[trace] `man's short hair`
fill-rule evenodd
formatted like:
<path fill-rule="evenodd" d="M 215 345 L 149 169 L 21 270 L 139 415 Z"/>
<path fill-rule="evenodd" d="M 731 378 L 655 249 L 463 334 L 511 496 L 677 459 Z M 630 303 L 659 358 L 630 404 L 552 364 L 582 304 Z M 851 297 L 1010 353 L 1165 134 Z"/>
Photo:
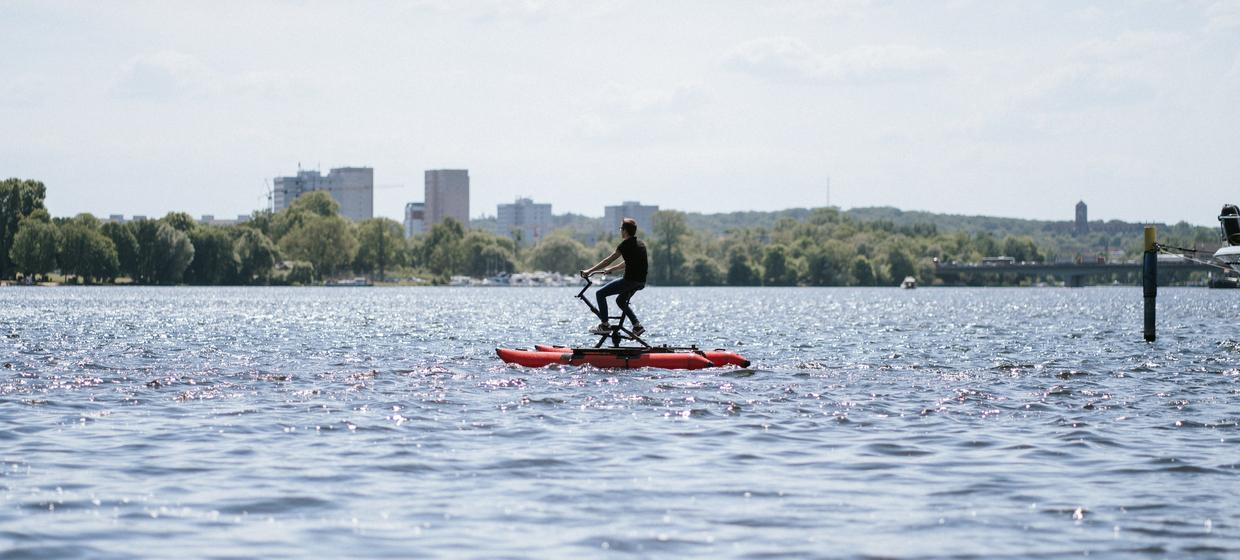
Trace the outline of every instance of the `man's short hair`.
<path fill-rule="evenodd" d="M 636 221 L 632 218 L 624 218 L 622 222 L 621 228 L 631 236 L 635 236 L 637 232 L 637 225 Z"/>

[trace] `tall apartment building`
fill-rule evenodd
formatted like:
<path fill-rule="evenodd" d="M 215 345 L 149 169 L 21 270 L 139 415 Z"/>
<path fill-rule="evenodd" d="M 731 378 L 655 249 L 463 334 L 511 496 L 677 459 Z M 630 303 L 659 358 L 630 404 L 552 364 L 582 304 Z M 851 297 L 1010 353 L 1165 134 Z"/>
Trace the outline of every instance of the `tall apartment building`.
<path fill-rule="evenodd" d="M 276 177 L 273 182 L 273 211 L 277 212 L 288 207 L 296 198 L 308 192 L 317 191 L 326 191 L 340 206 L 341 215 L 354 221 L 373 218 L 373 195 L 374 191 L 373 168 L 365 167 L 332 168 L 327 176 L 322 176 L 319 171 L 299 171 L 295 177 Z"/>
<path fill-rule="evenodd" d="M 425 208 L 426 206 L 424 202 L 410 202 L 405 205 L 404 222 L 405 237 L 409 238 L 422 233 L 425 231 Z"/>
<path fill-rule="evenodd" d="M 429 170 L 425 171 L 425 228 L 433 227 L 447 217 L 456 218 L 465 228 L 469 226 L 470 207 L 469 198 L 470 184 L 468 170 Z"/>
<path fill-rule="evenodd" d="M 495 231 L 496 235 L 517 239 L 520 231 L 519 240 L 523 246 L 536 243 L 553 230 L 552 209 L 549 203 L 544 204 L 534 203 L 530 198 L 517 198 L 513 204 L 498 204 L 497 209 Z"/>
<path fill-rule="evenodd" d="M 1084 235 L 1089 233 L 1089 228 L 1087 206 L 1082 200 L 1075 205 L 1075 215 L 1074 234 L 1079 235 Z"/>
<path fill-rule="evenodd" d="M 643 205 L 637 201 L 626 201 L 619 205 L 605 207 L 604 218 L 604 226 L 608 232 L 618 232 L 619 225 L 624 218 L 633 218 L 637 223 L 639 234 L 651 232 L 653 225 L 654 215 L 660 208 L 656 205 Z"/>

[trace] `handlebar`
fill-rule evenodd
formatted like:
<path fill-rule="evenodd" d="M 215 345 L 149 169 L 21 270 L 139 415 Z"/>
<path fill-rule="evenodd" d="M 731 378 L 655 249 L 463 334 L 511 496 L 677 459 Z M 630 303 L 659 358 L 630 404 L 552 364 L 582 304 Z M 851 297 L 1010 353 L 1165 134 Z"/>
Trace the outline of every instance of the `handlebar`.
<path fill-rule="evenodd" d="M 577 297 L 585 300 L 584 294 L 592 285 L 591 275 L 586 275 L 583 277 L 586 281 L 586 283 L 578 294 Z M 587 306 L 589 303 L 587 300 Z"/>

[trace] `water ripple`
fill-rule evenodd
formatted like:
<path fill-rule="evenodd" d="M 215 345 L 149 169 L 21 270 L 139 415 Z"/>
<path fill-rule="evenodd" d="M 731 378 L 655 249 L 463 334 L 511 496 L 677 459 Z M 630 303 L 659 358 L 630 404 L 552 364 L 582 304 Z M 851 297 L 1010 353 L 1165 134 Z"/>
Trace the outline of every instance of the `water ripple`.
<path fill-rule="evenodd" d="M 1240 345 L 1230 327 L 1240 307 L 1234 291 L 1167 289 L 1159 318 L 1164 337 L 1152 345 L 1140 340 L 1140 297 L 1137 289 L 1030 290 L 736 289 L 650 289 L 635 303 L 655 342 L 738 349 L 754 367 L 681 372 L 560 367 L 532 370 L 498 363 L 493 348 L 582 341 L 590 322 L 571 290 L 150 288 L 0 289 L 0 550 L 5 558 L 203 556 L 742 557 L 864 557 L 953 558 L 1101 556 L 1231 557 L 1240 554 L 1240 436 Z"/>

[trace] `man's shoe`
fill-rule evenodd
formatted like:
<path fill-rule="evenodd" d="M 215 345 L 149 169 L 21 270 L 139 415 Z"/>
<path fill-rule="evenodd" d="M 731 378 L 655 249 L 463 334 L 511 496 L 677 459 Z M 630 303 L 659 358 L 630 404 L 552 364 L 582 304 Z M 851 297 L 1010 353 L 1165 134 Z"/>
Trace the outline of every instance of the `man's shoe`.
<path fill-rule="evenodd" d="M 644 327 L 639 324 L 635 324 L 631 330 L 634 336 L 641 336 L 645 331 Z"/>
<path fill-rule="evenodd" d="M 600 335 L 606 335 L 611 334 L 612 330 L 608 323 L 603 322 L 589 332 L 593 334 Z"/>

